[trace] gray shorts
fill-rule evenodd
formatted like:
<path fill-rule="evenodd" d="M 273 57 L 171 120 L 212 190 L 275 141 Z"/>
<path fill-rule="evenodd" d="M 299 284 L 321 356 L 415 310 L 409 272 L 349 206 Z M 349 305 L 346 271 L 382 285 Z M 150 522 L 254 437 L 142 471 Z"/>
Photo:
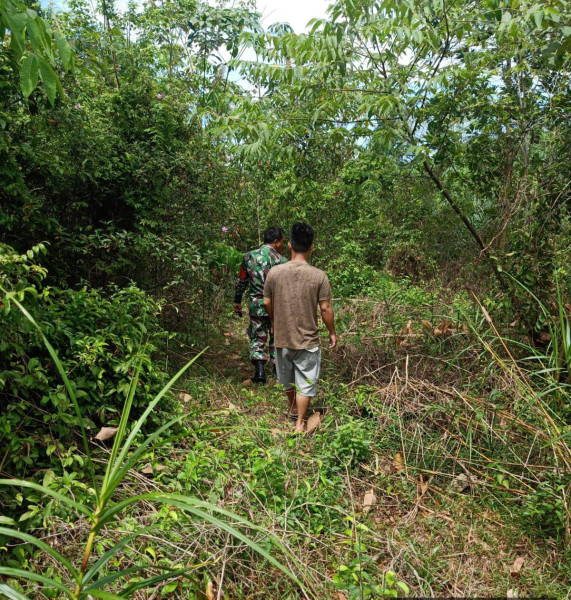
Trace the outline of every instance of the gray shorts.
<path fill-rule="evenodd" d="M 304 396 L 311 397 L 316 396 L 317 381 L 320 373 L 321 357 L 321 348 L 314 350 L 296 350 L 284 348 L 276 348 L 276 369 L 279 382 L 287 391 L 295 386 L 298 393 Z"/>

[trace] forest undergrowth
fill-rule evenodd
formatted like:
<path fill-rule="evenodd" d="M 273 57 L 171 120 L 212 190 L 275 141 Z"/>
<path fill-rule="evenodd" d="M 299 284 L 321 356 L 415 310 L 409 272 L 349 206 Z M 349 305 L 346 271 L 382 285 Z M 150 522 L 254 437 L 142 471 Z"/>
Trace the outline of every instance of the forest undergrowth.
<path fill-rule="evenodd" d="M 548 445 L 550 434 L 521 403 L 527 402 L 515 372 L 494 365 L 494 358 L 485 352 L 467 323 L 435 314 L 434 306 L 394 306 L 362 298 L 338 302 L 337 310 L 341 333 L 340 350 L 325 355 L 322 386 L 312 408 L 322 416 L 318 427 L 303 437 L 290 437 L 292 426 L 284 415 L 285 403 L 273 380 L 262 388 L 250 384 L 243 322 L 224 320 L 199 377 L 193 376 L 179 392 L 193 422 L 200 422 L 191 454 L 181 457 L 183 472 L 191 462 L 203 497 L 243 514 L 274 533 L 300 562 L 291 566 L 317 598 L 377 598 L 392 594 L 418 596 L 541 596 L 568 598 L 569 569 L 565 538 L 566 492 L 557 499 L 548 491 L 555 476 L 565 481 L 569 457 L 566 449 Z M 219 547 L 219 561 L 207 571 L 221 597 L 299 597 L 282 579 L 236 560 L 237 547 L 228 540 Z M 166 482 L 181 478 L 170 459 L 156 462 L 170 466 L 158 476 Z M 198 408 L 190 399 L 200 398 Z"/>
<path fill-rule="evenodd" d="M 285 402 L 273 378 L 264 386 L 251 385 L 244 322 L 224 315 L 210 334 L 210 346 L 190 376 L 176 384 L 176 397 L 184 412 L 182 436 L 145 456 L 144 466 L 131 470 L 121 493 L 136 494 L 162 491 L 189 494 L 246 518 L 261 529 L 247 531 L 254 541 L 272 551 L 300 578 L 303 590 L 241 542 L 213 524 L 186 517 L 173 507 L 144 504 L 125 516 L 118 529 L 108 529 L 96 552 L 101 553 L 123 534 L 155 523 L 159 529 L 126 547 L 119 560 L 121 567 L 143 563 L 151 573 L 160 566 L 192 565 L 186 579 L 168 581 L 155 588 L 137 592 L 134 598 L 333 598 L 337 600 L 391 596 L 495 596 L 568 598 L 569 568 L 565 536 L 568 520 L 567 491 L 554 485 L 554 480 L 566 481 L 569 456 L 535 416 L 516 373 L 495 363 L 470 327 L 469 314 L 458 320 L 465 301 L 447 316 L 439 315 L 433 304 L 401 305 L 358 297 L 336 302 L 341 341 L 338 351 L 325 354 L 322 386 L 311 410 L 321 416 L 318 426 L 304 437 L 291 436 L 292 426 L 285 415 Z M 83 528 L 57 521 L 45 533 L 69 551 Z M 268 534 L 281 541 L 285 553 L 274 545 Z"/>
<path fill-rule="evenodd" d="M 305 436 L 292 436 L 283 396 L 272 377 L 264 387 L 251 384 L 246 321 L 230 316 L 223 293 L 213 304 L 212 317 L 195 336 L 203 338 L 204 353 L 175 339 L 140 349 L 137 360 L 110 349 L 132 339 L 139 328 L 132 309 L 125 315 L 122 305 L 144 306 L 132 290 L 104 306 L 84 291 L 47 329 L 49 335 L 65 332 L 57 347 L 73 344 L 65 360 L 75 384 L 67 387 L 84 409 L 96 482 L 110 463 L 122 471 L 122 479 L 114 478 L 110 511 L 121 518 L 104 522 L 92 540 L 93 521 L 88 512 L 76 513 L 77 505 L 61 505 L 61 493 L 84 505 L 96 494 L 90 484 L 88 449 L 63 443 L 67 424 L 77 433 L 79 423 L 62 403 L 62 390 L 49 398 L 58 409 L 52 418 L 46 410 L 42 429 L 33 412 L 5 414 L 2 439 L 14 445 L 3 457 L 11 477 L 31 478 L 45 486 L 10 496 L 1 524 L 21 528 L 20 539 L 9 539 L 13 529 L 2 528 L 5 581 L 29 598 L 59 598 L 72 581 L 62 569 L 58 552 L 74 562 L 83 556 L 87 581 L 98 568 L 97 588 L 86 587 L 77 597 L 156 599 L 329 598 L 350 600 L 389 597 L 569 597 L 569 449 L 564 415 L 570 403 L 565 367 L 556 351 L 557 368 L 548 366 L 549 348 L 532 349 L 514 323 L 498 332 L 492 299 L 483 305 L 463 291 L 452 295 L 385 277 L 372 296 L 334 299 L 340 346 L 324 354 L 322 380 Z M 125 394 L 133 408 L 133 447 L 123 455 L 127 465 L 121 470 L 114 443 L 125 414 L 104 401 L 96 411 L 86 398 L 96 390 L 102 399 Z M 90 342 L 74 329 L 76 312 L 97 304 L 96 323 L 111 322 Z M 173 372 L 192 358 L 196 360 L 159 404 L 146 400 L 167 371 Z M 46 387 L 50 361 L 45 357 L 34 366 L 28 359 L 27 395 Z M 138 319 L 154 328 L 150 304 Z M 27 543 L 31 532 L 52 549 Z M 34 339 L 24 320 L 17 325 L 21 335 Z M 3 372 L 8 385 L 21 375 L 16 370 Z M 557 319 L 552 321 L 551 345 L 557 347 Z M 113 360 L 116 381 L 104 374 Z M 41 579 L 24 582 L 22 569 Z M 102 383 L 94 388 L 88 382 L 95 374 Z M 35 409 L 45 411 L 46 395 Z"/>

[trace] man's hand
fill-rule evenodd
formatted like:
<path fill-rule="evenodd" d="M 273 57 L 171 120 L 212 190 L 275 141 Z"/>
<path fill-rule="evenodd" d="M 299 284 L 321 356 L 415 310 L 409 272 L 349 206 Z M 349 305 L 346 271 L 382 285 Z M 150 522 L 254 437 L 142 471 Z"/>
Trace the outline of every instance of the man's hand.
<path fill-rule="evenodd" d="M 330 333 L 329 336 L 329 341 L 330 343 L 329 348 L 330 350 L 334 349 L 337 345 L 337 335 L 334 333 Z"/>
<path fill-rule="evenodd" d="M 234 314 L 238 317 L 243 317 L 242 306 L 240 303 L 234 303 Z"/>
<path fill-rule="evenodd" d="M 331 305 L 331 301 L 327 300 L 319 301 L 319 304 L 323 321 L 327 328 L 329 332 L 329 340 L 330 342 L 329 349 L 334 349 L 337 345 L 337 336 L 335 332 L 334 318 L 334 314 L 333 309 Z"/>

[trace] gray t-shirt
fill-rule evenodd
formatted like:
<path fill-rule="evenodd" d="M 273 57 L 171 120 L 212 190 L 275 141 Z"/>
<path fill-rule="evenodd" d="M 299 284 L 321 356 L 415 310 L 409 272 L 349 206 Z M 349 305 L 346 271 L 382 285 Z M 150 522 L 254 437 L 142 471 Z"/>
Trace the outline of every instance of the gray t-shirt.
<path fill-rule="evenodd" d="M 274 342 L 276 347 L 298 350 L 315 348 L 319 346 L 317 308 L 319 302 L 332 299 L 331 288 L 327 276 L 323 271 L 312 266 L 307 263 L 295 261 L 273 267 L 269 272 L 264 286 L 264 296 L 272 299 L 274 330 Z"/>

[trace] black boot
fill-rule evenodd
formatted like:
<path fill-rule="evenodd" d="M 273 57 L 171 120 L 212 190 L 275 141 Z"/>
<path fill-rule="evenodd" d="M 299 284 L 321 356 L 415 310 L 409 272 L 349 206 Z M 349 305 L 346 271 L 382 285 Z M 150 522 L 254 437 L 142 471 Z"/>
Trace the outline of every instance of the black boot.
<path fill-rule="evenodd" d="M 255 372 L 254 376 L 252 380 L 255 383 L 266 383 L 266 377 L 264 369 L 264 361 L 258 360 L 252 361 L 255 368 Z"/>

